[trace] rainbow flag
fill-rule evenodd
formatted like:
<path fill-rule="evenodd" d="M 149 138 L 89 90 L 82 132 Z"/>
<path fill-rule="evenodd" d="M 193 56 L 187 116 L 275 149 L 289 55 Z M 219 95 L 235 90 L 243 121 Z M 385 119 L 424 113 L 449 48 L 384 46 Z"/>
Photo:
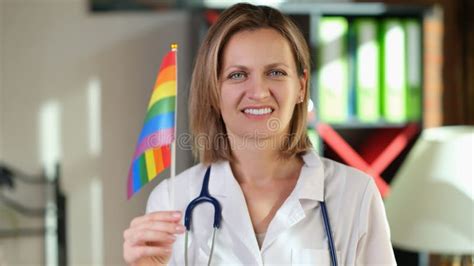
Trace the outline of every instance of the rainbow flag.
<path fill-rule="evenodd" d="M 164 58 L 160 67 L 150 101 L 148 106 L 143 128 L 139 137 L 131 165 L 129 169 L 127 192 L 129 198 L 143 187 L 147 183 L 153 179 L 164 170 L 170 166 L 171 160 L 171 153 L 170 146 L 175 138 L 175 107 L 177 91 L 177 68 L 176 59 L 177 45 L 173 44 L 172 49 Z"/>

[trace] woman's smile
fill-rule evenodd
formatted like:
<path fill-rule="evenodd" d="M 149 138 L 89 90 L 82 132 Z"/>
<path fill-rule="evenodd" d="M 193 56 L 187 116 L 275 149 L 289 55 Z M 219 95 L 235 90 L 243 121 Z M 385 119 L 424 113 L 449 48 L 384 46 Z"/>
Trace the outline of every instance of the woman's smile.
<path fill-rule="evenodd" d="M 274 113 L 274 108 L 266 106 L 263 106 L 259 107 L 248 107 L 244 108 L 241 112 L 249 119 L 256 120 L 265 120 L 272 116 L 273 111 Z"/>

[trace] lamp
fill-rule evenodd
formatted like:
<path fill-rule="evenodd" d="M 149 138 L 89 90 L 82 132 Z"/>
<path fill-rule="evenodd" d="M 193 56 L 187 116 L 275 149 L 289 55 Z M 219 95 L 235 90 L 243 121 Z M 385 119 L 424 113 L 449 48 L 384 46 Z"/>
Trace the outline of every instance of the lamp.
<path fill-rule="evenodd" d="M 385 201 L 386 211 L 390 226 L 393 245 L 405 250 L 442 255 L 470 256 L 474 254 L 474 132 L 474 126 L 450 126 L 424 130 L 407 157 L 391 185 L 391 192 Z"/>

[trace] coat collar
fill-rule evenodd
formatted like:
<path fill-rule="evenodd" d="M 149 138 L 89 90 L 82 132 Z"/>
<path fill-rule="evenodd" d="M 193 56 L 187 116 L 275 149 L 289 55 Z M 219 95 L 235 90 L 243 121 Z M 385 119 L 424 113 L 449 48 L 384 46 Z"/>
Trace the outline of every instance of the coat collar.
<path fill-rule="evenodd" d="M 278 236 L 281 233 L 301 220 L 305 217 L 305 209 L 317 206 L 319 201 L 324 201 L 324 170 L 322 162 L 320 158 L 315 151 L 310 151 L 302 156 L 304 163 L 298 180 L 295 188 L 286 201 L 276 214 L 268 229 L 267 234 L 262 247 L 262 251 L 272 243 Z M 221 202 L 222 208 L 223 221 L 243 243 L 255 257 L 257 261 L 261 259 L 259 252 L 259 248 L 256 240 L 243 193 L 239 185 L 232 172 L 229 161 L 220 161 L 212 164 L 209 185 L 209 192 Z M 303 200 L 311 200 L 303 205 Z"/>
<path fill-rule="evenodd" d="M 318 201 L 324 201 L 324 183 L 325 175 L 324 168 L 322 162 L 320 158 L 315 151 L 308 152 L 302 157 L 305 164 L 302 169 L 295 191 L 298 192 L 295 196 L 299 199 L 306 199 Z"/>
<path fill-rule="evenodd" d="M 211 167 L 210 177 L 209 184 L 209 193 L 213 196 L 223 197 L 223 198 L 227 197 L 229 185 L 233 185 L 233 178 L 235 181 L 230 165 L 228 161 L 219 161 L 212 164 Z"/>
<path fill-rule="evenodd" d="M 300 199 L 306 199 L 318 201 L 324 201 L 324 168 L 320 157 L 313 149 L 304 154 L 302 158 L 304 162 L 297 185 L 294 192 L 298 192 L 296 196 Z M 209 193 L 214 196 L 227 197 L 228 193 L 229 185 L 238 185 L 232 172 L 229 161 L 219 161 L 212 164 L 209 185 Z"/>

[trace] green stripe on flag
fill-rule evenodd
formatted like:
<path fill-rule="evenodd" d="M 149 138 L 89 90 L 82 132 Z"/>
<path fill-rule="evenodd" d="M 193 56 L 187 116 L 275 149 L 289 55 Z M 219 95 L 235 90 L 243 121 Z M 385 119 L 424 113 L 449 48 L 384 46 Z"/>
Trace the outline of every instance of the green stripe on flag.
<path fill-rule="evenodd" d="M 157 115 L 172 112 L 176 111 L 175 110 L 175 96 L 171 96 L 162 99 L 155 103 L 150 109 L 147 113 L 145 120 L 145 122 Z"/>
<path fill-rule="evenodd" d="M 147 172 L 146 167 L 145 154 L 143 154 L 139 157 L 138 161 L 139 160 L 140 177 L 140 181 L 141 185 L 142 186 L 149 182 L 148 181 Z"/>

